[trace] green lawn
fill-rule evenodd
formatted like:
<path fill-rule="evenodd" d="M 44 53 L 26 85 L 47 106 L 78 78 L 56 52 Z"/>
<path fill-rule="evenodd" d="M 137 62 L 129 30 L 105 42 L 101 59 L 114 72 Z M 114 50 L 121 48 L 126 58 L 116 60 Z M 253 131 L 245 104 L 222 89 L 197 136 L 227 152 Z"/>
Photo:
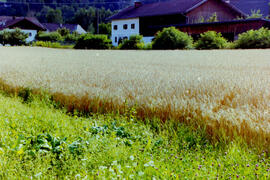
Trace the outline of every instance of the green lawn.
<path fill-rule="evenodd" d="M 216 178 L 239 178 L 256 179 L 266 179 L 269 175 L 270 162 L 267 153 L 253 151 L 234 142 L 227 143 L 211 144 L 202 131 L 192 131 L 190 127 L 179 124 L 161 124 L 153 120 L 144 123 L 134 118 L 136 112 L 130 110 L 125 116 L 111 115 L 96 115 L 87 118 L 68 115 L 62 110 L 58 110 L 44 100 L 40 101 L 35 98 L 27 103 L 18 98 L 11 98 L 0 95 L 0 179 L 40 179 L 66 178 L 73 179 L 100 179 L 104 178 L 135 179 L 169 179 Z"/>

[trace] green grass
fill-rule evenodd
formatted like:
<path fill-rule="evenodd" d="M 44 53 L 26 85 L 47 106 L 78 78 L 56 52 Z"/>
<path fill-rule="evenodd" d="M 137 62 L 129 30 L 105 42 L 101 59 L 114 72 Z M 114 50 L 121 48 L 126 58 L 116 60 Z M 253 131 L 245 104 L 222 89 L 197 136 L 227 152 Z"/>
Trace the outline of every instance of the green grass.
<path fill-rule="evenodd" d="M 160 124 L 158 120 L 154 120 L 143 122 L 135 118 L 135 112 L 132 108 L 122 116 L 116 114 L 96 115 L 89 117 L 82 117 L 68 115 L 64 110 L 54 109 L 53 105 L 44 100 L 39 100 L 35 97 L 30 98 L 25 102 L 19 98 L 0 95 L 0 179 L 51 179 L 55 178 L 60 179 L 66 178 L 71 179 L 102 179 L 106 178 L 133 179 L 192 179 L 196 178 L 203 179 L 208 178 L 213 179 L 217 177 L 224 179 L 240 177 L 250 179 L 266 179 L 269 175 L 270 161 L 266 152 L 260 152 L 248 148 L 239 142 L 222 142 L 215 144 L 210 143 L 203 130 L 194 131 L 192 128 L 173 121 L 168 121 L 164 124 Z"/>

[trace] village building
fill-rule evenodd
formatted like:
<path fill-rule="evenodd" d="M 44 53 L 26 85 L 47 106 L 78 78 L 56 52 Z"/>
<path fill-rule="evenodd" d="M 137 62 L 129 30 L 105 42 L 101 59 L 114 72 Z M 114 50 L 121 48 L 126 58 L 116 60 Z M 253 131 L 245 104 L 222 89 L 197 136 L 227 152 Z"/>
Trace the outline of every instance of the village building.
<path fill-rule="evenodd" d="M 27 34 L 28 34 L 28 38 L 26 40 L 27 43 L 34 41 L 37 34 L 40 31 L 52 32 L 57 30 L 58 29 L 64 28 L 68 29 L 72 34 L 72 32 L 76 32 L 79 34 L 87 33 L 86 32 L 80 25 L 76 24 L 64 24 L 44 23 L 40 23 L 36 18 L 32 17 L 24 17 L 0 16 L 0 31 L 4 30 L 11 31 L 17 28 L 21 29 L 21 31 Z"/>
<path fill-rule="evenodd" d="M 53 32 L 63 28 L 67 29 L 71 32 L 69 33 L 78 32 L 76 33 L 81 34 L 88 33 L 78 24 L 67 24 L 51 23 L 43 23 L 42 25 L 46 28 L 47 32 Z"/>
<path fill-rule="evenodd" d="M 178 29 L 196 37 L 201 33 L 211 30 L 223 33 L 227 37 L 232 40 L 236 38 L 238 34 L 253 28 L 259 28 L 264 26 L 268 27 L 270 22 L 262 19 L 250 20 L 244 20 L 248 15 L 248 13 L 252 8 L 245 4 L 248 0 L 231 0 L 233 1 L 225 0 L 171 0 L 169 1 L 146 4 L 139 2 L 135 2 L 134 5 L 122 10 L 108 19 L 112 22 L 112 33 L 111 37 L 113 45 L 117 46 L 122 39 L 128 38 L 132 35 L 143 35 L 143 39 L 145 43 L 151 42 L 156 32 L 160 31 L 165 27 L 173 26 L 178 28 Z M 219 22 L 202 22 L 202 20 L 206 20 L 214 15 L 217 17 Z M 268 14 L 265 8 L 263 8 L 262 13 Z M 261 4 L 252 7 L 259 7 L 263 4 Z"/>
<path fill-rule="evenodd" d="M 11 31 L 12 30 L 16 28 L 20 28 L 22 32 L 28 34 L 28 39 L 27 37 L 26 42 L 30 42 L 34 40 L 35 40 L 35 36 L 37 35 L 38 31 L 44 31 L 46 30 L 44 26 L 35 18 L 31 17 L 20 17 L 4 16 L 0 16 L 0 31 L 3 30 Z"/>

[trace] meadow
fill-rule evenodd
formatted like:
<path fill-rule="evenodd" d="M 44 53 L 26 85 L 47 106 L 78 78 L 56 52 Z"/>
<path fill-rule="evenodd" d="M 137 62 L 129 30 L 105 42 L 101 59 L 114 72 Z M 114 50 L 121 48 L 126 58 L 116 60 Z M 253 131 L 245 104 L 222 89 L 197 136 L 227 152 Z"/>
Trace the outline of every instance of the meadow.
<path fill-rule="evenodd" d="M 0 179 L 128 179 L 231 179 L 268 179 L 270 174 L 269 152 L 270 108 L 269 76 L 270 72 L 269 50 L 174 51 L 107 51 L 62 50 L 42 48 L 18 47 L 2 47 L 0 51 L 0 128 Z"/>
<path fill-rule="evenodd" d="M 250 148 L 236 141 L 226 143 L 222 142 L 212 144 L 203 130 L 195 130 L 190 126 L 168 121 L 162 124 L 158 121 L 144 122 L 135 118 L 133 111 L 129 111 L 123 116 L 118 114 L 94 115 L 90 117 L 82 117 L 68 115 L 65 110 L 54 109 L 54 105 L 45 100 L 33 95 L 25 102 L 21 97 L 8 97 L 1 92 L 0 97 L 0 179 L 238 179 L 269 179 L 270 173 L 270 167 L 269 154 L 265 151 L 258 151 Z"/>
<path fill-rule="evenodd" d="M 269 50 L 234 50 L 190 51 L 106 51 L 63 50 L 40 48 L 17 47 L 13 48 L 0 48 L 0 76 L 5 83 L 15 86 L 21 86 L 31 88 L 41 88 L 54 94 L 53 99 L 72 113 L 76 111 L 86 113 L 107 113 L 116 112 L 122 114 L 129 108 L 135 108 L 136 117 L 143 120 L 157 118 L 164 122 L 168 120 L 192 124 L 198 128 L 204 128 L 214 140 L 239 136 L 243 137 L 248 143 L 269 147 L 270 113 L 270 93 L 269 89 L 270 81 L 270 71 Z"/>

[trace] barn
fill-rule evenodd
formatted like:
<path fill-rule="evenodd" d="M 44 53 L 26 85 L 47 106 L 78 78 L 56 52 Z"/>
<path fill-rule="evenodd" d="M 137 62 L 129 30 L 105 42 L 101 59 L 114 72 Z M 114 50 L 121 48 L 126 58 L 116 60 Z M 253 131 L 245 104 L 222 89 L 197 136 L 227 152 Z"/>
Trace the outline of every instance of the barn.
<path fill-rule="evenodd" d="M 139 2 L 135 2 L 133 6 L 131 6 L 110 17 L 112 24 L 112 41 L 115 46 L 123 39 L 128 38 L 132 35 L 138 34 L 143 35 L 143 39 L 146 43 L 151 42 L 156 32 L 163 29 L 165 27 L 174 26 L 181 30 L 195 37 L 200 33 L 212 30 L 223 33 L 228 39 L 232 40 L 236 38 L 238 34 L 246 31 L 250 29 L 257 29 L 264 26 L 269 27 L 269 21 L 263 19 L 243 20 L 244 18 L 248 16 L 246 6 L 244 6 L 245 11 L 239 8 L 242 4 L 243 0 L 235 0 L 232 2 L 228 0 L 172 0 L 168 1 L 146 4 Z M 206 20 L 213 16 L 214 13 L 218 19 L 218 22 L 206 23 L 199 23 L 202 19 Z"/>

